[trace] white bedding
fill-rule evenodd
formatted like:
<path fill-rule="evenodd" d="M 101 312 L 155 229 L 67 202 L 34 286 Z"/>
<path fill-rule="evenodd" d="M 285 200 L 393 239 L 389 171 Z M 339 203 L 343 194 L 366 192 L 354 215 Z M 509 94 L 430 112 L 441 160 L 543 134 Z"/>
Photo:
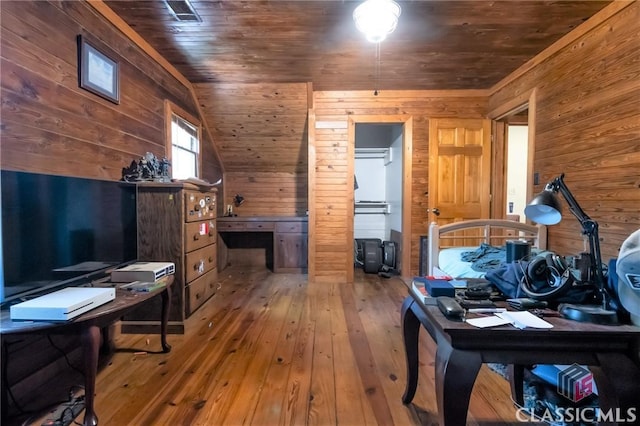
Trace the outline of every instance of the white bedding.
<path fill-rule="evenodd" d="M 457 247 L 439 250 L 438 267 L 449 276 L 460 278 L 484 278 L 485 272 L 476 271 L 472 269 L 472 262 L 464 262 L 460 260 L 462 252 L 476 251 L 477 247 Z"/>
<path fill-rule="evenodd" d="M 475 252 L 480 246 L 485 245 L 496 247 L 504 246 L 507 240 L 516 238 L 529 242 L 532 248 L 531 255 L 546 249 L 546 227 L 540 224 L 534 225 L 502 219 L 470 219 L 472 220 L 454 222 L 440 225 L 436 222 L 432 222 L 429 227 L 429 237 L 427 243 L 427 275 L 431 274 L 436 268 L 448 275 L 458 278 L 483 278 L 487 269 L 497 266 L 500 261 L 488 251 L 487 253 L 474 253 L 470 255 L 475 258 L 474 262 L 484 268 L 485 272 L 473 270 L 471 262 L 461 262 L 460 255 L 464 252 Z M 484 259 L 480 259 L 484 254 L 488 256 Z M 506 251 L 504 257 L 506 262 Z"/>
<path fill-rule="evenodd" d="M 438 268 L 450 276 L 456 278 L 484 278 L 486 272 L 477 271 L 472 268 L 472 262 L 465 262 L 461 260 L 461 254 L 465 252 L 474 251 L 479 247 L 457 247 L 453 248 L 448 248 L 440 250 L 438 254 Z M 543 252 L 545 252 L 541 250 L 533 248 L 531 251 L 531 256 L 534 256 Z"/>

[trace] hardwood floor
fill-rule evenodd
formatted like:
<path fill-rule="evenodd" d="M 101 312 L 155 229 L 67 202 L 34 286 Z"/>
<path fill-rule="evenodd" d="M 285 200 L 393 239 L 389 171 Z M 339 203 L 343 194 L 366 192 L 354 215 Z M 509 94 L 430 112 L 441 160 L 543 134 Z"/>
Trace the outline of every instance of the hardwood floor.
<path fill-rule="evenodd" d="M 386 279 L 356 271 L 356 284 L 309 284 L 305 275 L 272 273 L 265 269 L 229 268 L 222 272 L 220 287 L 215 296 L 187 320 L 185 335 L 168 335 L 173 349 L 169 354 L 151 353 L 160 349 L 159 335 L 115 335 L 118 350 L 99 373 L 97 382 L 96 411 L 101 425 L 367 425 L 437 425 L 437 416 L 434 389 L 434 344 L 425 332 L 421 333 L 421 364 L 419 385 L 413 404 L 406 406 L 401 403 L 406 373 L 400 322 L 400 305 L 407 293 L 405 285 L 398 278 Z M 507 380 L 483 366 L 475 386 L 468 417 L 469 425 L 517 424 Z"/>

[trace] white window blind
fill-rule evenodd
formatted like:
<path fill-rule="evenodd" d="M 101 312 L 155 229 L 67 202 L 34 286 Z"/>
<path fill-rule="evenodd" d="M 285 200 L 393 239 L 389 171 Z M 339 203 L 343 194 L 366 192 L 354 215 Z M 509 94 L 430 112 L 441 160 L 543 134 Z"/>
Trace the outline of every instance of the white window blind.
<path fill-rule="evenodd" d="M 198 163 L 198 159 L 200 148 L 199 134 L 197 127 L 176 114 L 172 114 L 171 134 L 172 152 L 172 162 L 171 166 L 173 179 L 186 179 L 192 177 L 199 177 Z"/>

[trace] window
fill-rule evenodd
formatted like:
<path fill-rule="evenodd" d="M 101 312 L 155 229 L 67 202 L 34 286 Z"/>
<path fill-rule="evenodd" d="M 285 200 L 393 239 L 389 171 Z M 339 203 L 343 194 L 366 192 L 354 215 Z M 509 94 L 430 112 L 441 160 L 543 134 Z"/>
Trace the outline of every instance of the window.
<path fill-rule="evenodd" d="M 177 179 L 185 179 L 193 177 L 200 177 L 201 162 L 200 149 L 200 122 L 189 114 L 182 110 L 174 104 L 167 102 L 166 115 L 167 113 L 167 150 L 169 153 L 169 159 L 171 163 L 172 178 Z"/>

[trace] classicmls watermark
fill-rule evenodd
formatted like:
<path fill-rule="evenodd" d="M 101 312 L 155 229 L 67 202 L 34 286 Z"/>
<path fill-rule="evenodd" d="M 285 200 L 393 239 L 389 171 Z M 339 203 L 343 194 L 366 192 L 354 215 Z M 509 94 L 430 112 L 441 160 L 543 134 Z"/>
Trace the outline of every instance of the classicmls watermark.
<path fill-rule="evenodd" d="M 534 408 L 519 408 L 516 413 L 516 417 L 519 422 L 529 422 L 570 423 L 598 423 L 605 422 L 628 423 L 635 423 L 638 419 L 637 407 L 632 407 L 623 410 L 619 408 L 604 410 L 594 406 L 576 407 L 559 407 L 552 408 L 545 408 L 541 411 Z M 580 401 L 594 393 L 594 379 L 589 369 L 576 363 L 558 372 L 557 379 L 557 392 L 573 403 Z"/>
<path fill-rule="evenodd" d="M 579 408 L 569 407 L 565 408 L 559 407 L 553 410 L 547 408 L 541 412 L 534 413 L 534 408 L 519 408 L 516 412 L 516 417 L 519 422 L 529 422 L 570 423 L 585 423 L 589 424 L 600 423 L 610 423 L 615 422 L 620 424 L 625 423 L 635 424 L 638 419 L 637 410 L 634 406 L 625 410 L 617 408 L 616 409 L 602 410 L 596 407 L 583 407 Z"/>
<path fill-rule="evenodd" d="M 574 364 L 558 373 L 558 380 L 557 389 L 558 393 L 564 396 L 574 402 L 578 402 L 593 393 L 593 376 L 587 368 L 577 364 Z"/>

